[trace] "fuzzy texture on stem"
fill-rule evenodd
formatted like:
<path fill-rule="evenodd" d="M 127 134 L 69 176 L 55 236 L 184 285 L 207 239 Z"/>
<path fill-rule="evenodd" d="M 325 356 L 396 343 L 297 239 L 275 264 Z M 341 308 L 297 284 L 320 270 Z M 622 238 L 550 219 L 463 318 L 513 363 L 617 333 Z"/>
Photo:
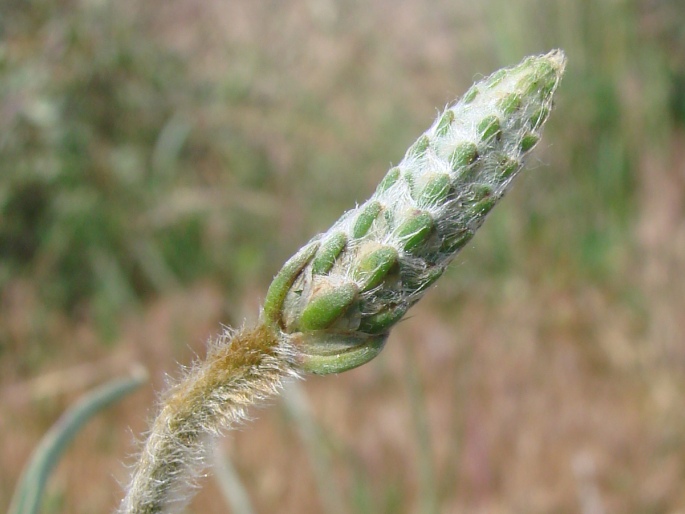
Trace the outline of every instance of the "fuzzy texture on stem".
<path fill-rule="evenodd" d="M 182 507 L 205 464 L 206 439 L 217 436 L 247 419 L 247 408 L 277 394 L 286 379 L 300 376 L 294 364 L 295 350 L 285 341 L 278 341 L 276 333 L 264 325 L 234 333 L 227 332 L 211 344 L 206 360 L 193 366 L 184 378 L 167 392 L 161 402 L 162 408 L 152 426 L 136 467 L 126 496 L 119 509 L 122 514 L 147 514 L 176 511 Z"/>
<path fill-rule="evenodd" d="M 248 407 L 276 394 L 285 380 L 306 372 L 322 374 L 342 372 L 368 362 L 380 353 L 392 328 L 440 276 L 457 253 L 467 244 L 521 169 L 524 158 L 538 142 L 566 63 L 563 53 L 557 50 L 541 56 L 529 57 L 516 66 L 498 71 L 471 87 L 462 99 L 447 107 L 428 130 L 408 150 L 403 160 L 389 171 L 369 200 L 344 214 L 326 233 L 316 236 L 289 259 L 270 284 L 257 328 L 225 334 L 211 346 L 206 360 L 193 366 L 184 378 L 163 397 L 160 412 L 151 429 L 119 513 L 124 514 L 150 514 L 169 511 L 180 507 L 204 465 L 206 441 L 246 419 Z"/>

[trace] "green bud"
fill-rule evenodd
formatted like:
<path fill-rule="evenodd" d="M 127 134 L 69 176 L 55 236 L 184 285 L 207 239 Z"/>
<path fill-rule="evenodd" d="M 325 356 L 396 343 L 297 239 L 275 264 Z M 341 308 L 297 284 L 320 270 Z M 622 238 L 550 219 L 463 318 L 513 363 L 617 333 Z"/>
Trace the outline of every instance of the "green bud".
<path fill-rule="evenodd" d="M 449 175 L 444 173 L 435 174 L 427 180 L 421 191 L 417 194 L 417 202 L 423 206 L 429 206 L 441 204 L 447 197 L 451 188 L 451 179 Z"/>
<path fill-rule="evenodd" d="M 358 285 L 350 283 L 339 286 L 318 294 L 315 293 L 313 297 L 302 312 L 299 321 L 299 331 L 320 330 L 330 327 L 336 320 L 340 318 L 355 301 L 359 291 Z"/>
<path fill-rule="evenodd" d="M 382 193 L 387 190 L 396 183 L 401 174 L 399 167 L 392 167 L 388 172 L 382 180 L 378 186 L 376 190 L 376 194 Z"/>
<path fill-rule="evenodd" d="M 462 99 L 441 112 L 432 127 L 414 142 L 400 163 L 384 176 L 373 197 L 346 215 L 307 252 L 287 264 L 277 276 L 268 293 L 263 318 L 276 333 L 283 332 L 292 340 L 303 370 L 319 373 L 340 372 L 368 361 L 380 351 L 389 330 L 440 276 L 455 254 L 466 246 L 520 169 L 525 156 L 536 144 L 552 104 L 551 94 L 563 72 L 565 60 L 560 50 L 528 59 L 518 66 L 494 73 L 469 89 Z"/>
<path fill-rule="evenodd" d="M 521 105 L 521 96 L 517 93 L 510 93 L 504 97 L 498 102 L 498 106 L 504 115 L 510 115 L 514 113 Z"/>
<path fill-rule="evenodd" d="M 473 205 L 468 211 L 475 217 L 480 217 L 484 216 L 490 212 L 495 205 L 498 200 L 494 197 L 486 197 Z"/>
<path fill-rule="evenodd" d="M 370 334 L 379 334 L 387 331 L 401 319 L 409 308 L 406 305 L 403 304 L 387 307 L 376 313 L 362 318 L 359 328 L 359 331 Z"/>
<path fill-rule="evenodd" d="M 430 141 L 427 135 L 424 134 L 411 146 L 407 152 L 407 156 L 419 157 L 424 155 L 430 144 Z"/>
<path fill-rule="evenodd" d="M 336 232 L 323 243 L 317 252 L 312 263 L 312 272 L 316 275 L 320 275 L 328 273 L 334 265 L 336 259 L 347 243 L 347 235 L 341 232 Z"/>
<path fill-rule="evenodd" d="M 412 193 L 415 189 L 415 178 L 413 174 L 409 172 L 404 172 L 403 177 L 409 188 Z"/>
<path fill-rule="evenodd" d="M 370 201 L 365 204 L 357 218 L 352 231 L 352 234 L 355 239 L 360 238 L 367 234 L 373 222 L 381 211 L 381 204 L 377 201 Z"/>
<path fill-rule="evenodd" d="M 531 128 L 536 129 L 544 123 L 548 117 L 550 112 L 549 107 L 543 106 L 534 112 L 530 117 L 529 124 Z"/>
<path fill-rule="evenodd" d="M 417 293 L 423 291 L 427 289 L 431 286 L 441 277 L 444 272 L 445 268 L 437 266 L 430 269 L 424 273 L 424 279 L 421 284 L 417 289 Z"/>
<path fill-rule="evenodd" d="M 501 128 L 500 121 L 498 117 L 494 115 L 489 115 L 484 118 L 478 125 L 478 131 L 484 141 L 487 141 L 494 137 L 499 137 L 501 132 Z"/>
<path fill-rule="evenodd" d="M 551 94 L 555 87 L 558 79 L 556 71 L 549 63 L 545 62 L 540 62 L 539 67 L 539 73 L 541 85 L 540 88 L 540 94 L 542 98 L 546 98 Z"/>
<path fill-rule="evenodd" d="M 415 294 L 426 290 L 438 280 L 442 275 L 444 271 L 444 268 L 440 266 L 433 266 L 417 276 L 410 277 L 405 281 L 405 285 L 413 290 Z"/>
<path fill-rule="evenodd" d="M 361 282 L 361 291 L 367 291 L 379 285 L 398 262 L 398 255 L 396 250 L 390 246 L 381 246 L 366 255 L 362 256 L 354 272 L 355 279 Z"/>
<path fill-rule="evenodd" d="M 505 156 L 498 165 L 497 167 L 499 179 L 503 181 L 507 179 L 511 176 L 518 170 L 521 165 L 518 161 L 509 158 Z"/>
<path fill-rule="evenodd" d="M 475 85 L 473 85 L 466 93 L 463 97 L 462 100 L 465 104 L 470 104 L 477 97 L 479 93 L 479 88 Z"/>
<path fill-rule="evenodd" d="M 437 125 L 435 132 L 437 136 L 444 136 L 448 131 L 452 123 L 454 122 L 455 118 L 454 112 L 449 109 L 444 112 Z"/>
<path fill-rule="evenodd" d="M 508 74 L 508 70 L 504 69 L 500 69 L 489 76 L 486 80 L 487 87 L 493 87 L 499 84 L 504 78 Z"/>
<path fill-rule="evenodd" d="M 547 62 L 543 61 L 539 61 L 536 65 L 534 72 L 521 79 L 517 85 L 517 89 L 523 90 L 525 95 L 539 95 L 540 98 L 545 98 L 552 92 L 557 80 L 557 71 Z"/>
<path fill-rule="evenodd" d="M 534 134 L 530 133 L 525 135 L 521 141 L 520 145 L 521 151 L 526 152 L 532 149 L 538 141 L 539 137 Z"/>
<path fill-rule="evenodd" d="M 441 247 L 441 252 L 448 254 L 453 254 L 460 250 L 473 238 L 474 234 L 475 233 L 468 229 L 464 229 L 455 234 L 445 238 Z"/>
<path fill-rule="evenodd" d="M 480 184 L 476 183 L 471 186 L 471 191 L 473 200 L 478 201 L 492 194 L 493 189 L 490 185 L 484 184 Z"/>
<path fill-rule="evenodd" d="M 434 223 L 430 214 L 426 212 L 419 212 L 402 223 L 397 230 L 397 236 L 402 242 L 403 250 L 409 252 L 415 249 L 427 239 L 431 234 L 434 227 Z"/>
<path fill-rule="evenodd" d="M 455 172 L 458 168 L 472 164 L 478 156 L 478 150 L 476 144 L 469 142 L 465 142 L 458 145 L 450 156 L 449 161 L 452 168 Z"/>

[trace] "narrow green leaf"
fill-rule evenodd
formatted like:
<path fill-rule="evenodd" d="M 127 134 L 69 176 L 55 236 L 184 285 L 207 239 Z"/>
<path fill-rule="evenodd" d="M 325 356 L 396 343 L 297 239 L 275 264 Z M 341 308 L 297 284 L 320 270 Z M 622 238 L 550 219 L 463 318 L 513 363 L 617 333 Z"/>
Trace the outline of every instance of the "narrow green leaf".
<path fill-rule="evenodd" d="M 87 421 L 100 411 L 108 407 L 136 389 L 147 380 L 147 372 L 139 367 L 130 378 L 115 379 L 92 391 L 82 398 L 65 412 L 44 436 L 32 454 L 21 476 L 9 509 L 8 514 L 36 514 L 40 507 L 44 491 L 48 478 L 67 447 Z"/>
<path fill-rule="evenodd" d="M 301 271 L 312 258 L 321 244 L 317 241 L 307 245 L 288 260 L 274 278 L 267 292 L 264 304 L 262 315 L 265 321 L 274 326 L 279 325 L 281 320 L 281 309 L 284 301 L 290 288 Z"/>

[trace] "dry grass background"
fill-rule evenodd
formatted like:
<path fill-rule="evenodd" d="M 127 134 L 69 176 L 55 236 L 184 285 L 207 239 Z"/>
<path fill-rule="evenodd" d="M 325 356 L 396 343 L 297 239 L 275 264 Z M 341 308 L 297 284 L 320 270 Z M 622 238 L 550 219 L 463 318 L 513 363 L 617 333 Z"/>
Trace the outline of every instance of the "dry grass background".
<path fill-rule="evenodd" d="M 204 351 L 204 342 L 221 326 L 255 318 L 270 276 L 299 245 L 373 190 L 375 182 L 434 117 L 435 110 L 465 90 L 475 76 L 558 46 L 568 51 L 569 66 L 556 109 L 529 170 L 440 283 L 395 331 L 382 355 L 370 364 L 339 376 L 309 379 L 301 385 L 314 426 L 303 439 L 303 424 L 281 400 L 255 412 L 255 421 L 223 440 L 221 448 L 236 467 L 257 512 L 396 513 L 685 513 L 685 285 L 685 53 L 685 10 L 678 0 L 547 2 L 540 0 L 470 2 L 371 1 L 236 2 L 175 0 L 148 3 L 82 1 L 7 3 L 0 38 L 0 72 L 6 77 L 0 100 L 1 203 L 3 212 L 0 327 L 0 509 L 6 506 L 18 475 L 32 448 L 61 412 L 82 393 L 140 361 L 151 371 L 151 384 L 92 421 L 70 449 L 51 480 L 44 512 L 108 512 L 117 504 L 129 457 L 168 375 Z M 48 229 L 59 213 L 41 223 L 36 247 L 17 265 L 11 235 L 12 203 L 27 174 L 45 164 L 30 157 L 58 127 L 49 127 L 51 102 L 60 110 L 64 83 L 80 92 L 95 135 L 84 162 L 64 160 L 57 150 L 44 158 L 81 166 L 73 193 L 94 176 L 102 203 L 84 210 L 90 224 L 101 219 L 88 209 L 109 209 L 118 222 L 113 246 L 86 239 L 84 265 L 57 267 L 56 252 L 80 251 L 82 240 L 66 237 L 64 244 Z M 208 478 L 187 512 L 226 512 L 228 508 L 215 482 Z M 61 302 L 44 291 L 79 282 L 89 269 L 96 285 Z M 143 57 L 130 71 L 106 57 L 120 46 Z M 143 70 L 160 83 L 148 93 L 134 75 Z M 46 191 L 53 195 L 74 185 L 58 174 Z M 127 200 L 142 189 L 147 198 L 139 209 Z M 120 109 L 119 96 L 144 99 Z M 13 140 L 31 124 L 25 147 Z M 164 176 L 157 183 L 135 182 L 146 175 Z M 168 242 L 163 235 L 172 228 L 179 237 Z M 178 71 L 161 68 L 169 57 Z"/>

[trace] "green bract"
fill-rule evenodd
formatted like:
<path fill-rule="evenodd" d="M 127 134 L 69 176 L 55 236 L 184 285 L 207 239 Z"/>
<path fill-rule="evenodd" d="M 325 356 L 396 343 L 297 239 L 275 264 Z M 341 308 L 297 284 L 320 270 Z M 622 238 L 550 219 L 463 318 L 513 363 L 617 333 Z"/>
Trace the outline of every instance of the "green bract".
<path fill-rule="evenodd" d="M 312 264 L 312 270 L 314 274 L 325 274 L 332 268 L 336 259 L 343 249 L 347 242 L 347 234 L 340 232 L 334 234 L 323 243 L 317 253 Z"/>

